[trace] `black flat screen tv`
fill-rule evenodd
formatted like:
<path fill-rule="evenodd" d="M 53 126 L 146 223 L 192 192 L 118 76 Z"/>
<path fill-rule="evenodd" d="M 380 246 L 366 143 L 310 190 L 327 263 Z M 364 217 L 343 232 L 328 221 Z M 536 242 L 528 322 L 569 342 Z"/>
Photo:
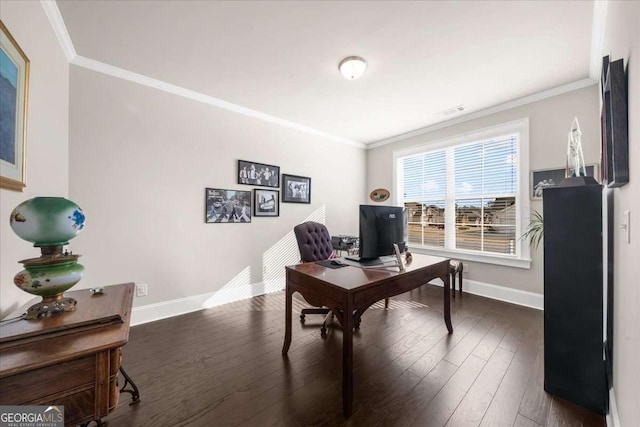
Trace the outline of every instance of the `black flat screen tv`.
<path fill-rule="evenodd" d="M 603 60 L 603 69 L 601 78 L 602 98 L 601 124 L 602 136 L 602 142 L 601 177 L 604 184 L 611 188 L 621 187 L 629 182 L 629 174 L 628 123 L 627 90 L 627 76 L 624 69 L 624 64 L 622 59 L 610 62 L 607 55 Z"/>
<path fill-rule="evenodd" d="M 373 205 L 360 205 L 359 214 L 359 255 L 361 261 L 374 260 L 382 256 L 395 255 L 394 244 L 398 245 L 401 252 L 404 252 L 408 238 L 407 225 L 407 213 L 404 207 Z"/>

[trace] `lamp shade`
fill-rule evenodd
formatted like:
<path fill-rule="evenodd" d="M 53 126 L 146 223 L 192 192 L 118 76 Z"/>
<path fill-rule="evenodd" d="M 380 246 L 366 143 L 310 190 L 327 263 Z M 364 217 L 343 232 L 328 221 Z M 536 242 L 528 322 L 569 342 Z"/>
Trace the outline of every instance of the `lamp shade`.
<path fill-rule="evenodd" d="M 355 56 L 351 56 L 342 60 L 339 65 L 339 69 L 342 75 L 347 79 L 351 80 L 356 79 L 362 76 L 367 68 L 367 64 L 365 60 L 359 57 Z"/>
<path fill-rule="evenodd" d="M 83 229 L 85 222 L 84 212 L 73 202 L 61 197 L 37 197 L 26 201 L 17 206 L 11 214 L 10 225 L 13 231 L 21 238 L 32 243 L 37 247 L 53 245 L 65 245 Z"/>

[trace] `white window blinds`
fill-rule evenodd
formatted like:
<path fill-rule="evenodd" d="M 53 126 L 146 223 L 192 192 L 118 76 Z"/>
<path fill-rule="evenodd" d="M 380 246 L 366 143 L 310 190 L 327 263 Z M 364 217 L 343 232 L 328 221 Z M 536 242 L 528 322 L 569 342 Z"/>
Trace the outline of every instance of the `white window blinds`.
<path fill-rule="evenodd" d="M 401 168 L 399 188 L 403 190 L 403 203 L 409 212 L 409 239 L 410 245 L 510 255 L 515 255 L 517 248 L 516 238 L 519 164 L 519 133 L 510 133 L 498 137 L 463 143 L 401 157 L 399 164 Z"/>

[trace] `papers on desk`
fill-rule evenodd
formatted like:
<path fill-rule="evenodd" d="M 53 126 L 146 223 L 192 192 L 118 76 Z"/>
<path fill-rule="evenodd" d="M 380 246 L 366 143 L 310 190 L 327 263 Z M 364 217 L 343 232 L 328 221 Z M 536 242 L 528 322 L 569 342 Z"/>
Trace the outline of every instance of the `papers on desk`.
<path fill-rule="evenodd" d="M 351 260 L 347 258 L 340 258 L 340 261 L 344 264 L 359 268 L 368 269 L 398 267 L 396 256 L 392 255 L 393 256 L 388 256 L 380 257 L 380 259 L 376 260 L 361 262 Z"/>

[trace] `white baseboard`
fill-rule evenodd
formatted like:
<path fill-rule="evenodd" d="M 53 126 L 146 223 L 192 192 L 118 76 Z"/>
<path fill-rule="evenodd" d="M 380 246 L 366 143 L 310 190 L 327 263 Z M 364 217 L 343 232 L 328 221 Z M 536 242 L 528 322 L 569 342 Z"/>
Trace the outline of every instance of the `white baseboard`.
<path fill-rule="evenodd" d="M 541 294 L 504 287 L 472 280 L 464 279 L 463 284 L 463 293 L 468 293 L 506 302 L 536 309 L 543 310 L 544 306 L 544 296 Z M 439 279 L 435 279 L 429 283 L 439 286 L 443 286 L 443 282 Z"/>
<path fill-rule="evenodd" d="M 620 421 L 619 419 L 615 397 L 614 389 L 612 387 L 609 391 L 609 411 L 606 416 L 606 423 L 607 427 L 621 427 Z"/>
<path fill-rule="evenodd" d="M 222 289 L 216 292 L 203 294 L 135 307 L 132 309 L 131 322 L 131 326 L 135 326 L 154 321 L 185 314 L 241 300 L 252 297 L 279 291 L 285 288 L 285 279 L 283 277 L 275 279 L 244 286 L 236 286 L 226 289 Z"/>
<path fill-rule="evenodd" d="M 285 278 L 282 277 L 267 281 L 244 286 L 236 286 L 211 293 L 203 294 L 151 304 L 136 307 L 132 308 L 131 327 L 154 321 L 184 314 L 233 302 L 248 298 L 282 290 L 285 286 Z M 543 295 L 504 287 L 471 280 L 464 280 L 463 292 L 477 295 L 541 310 L 543 309 Z M 444 283 L 437 278 L 430 283 L 442 287 Z"/>

